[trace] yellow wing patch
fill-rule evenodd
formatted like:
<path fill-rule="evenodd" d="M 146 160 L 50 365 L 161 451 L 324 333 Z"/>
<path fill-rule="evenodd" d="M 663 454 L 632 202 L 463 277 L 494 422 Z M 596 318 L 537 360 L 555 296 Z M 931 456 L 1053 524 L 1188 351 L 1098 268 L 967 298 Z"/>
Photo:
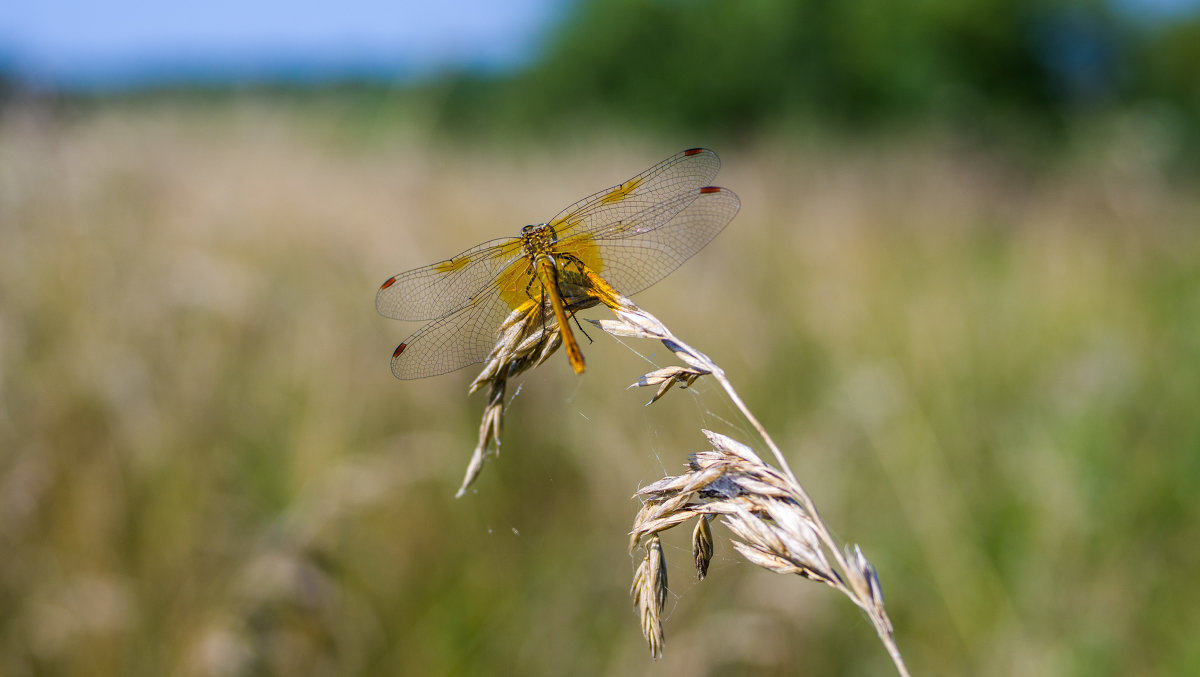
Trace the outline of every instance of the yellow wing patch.
<path fill-rule="evenodd" d="M 528 259 L 520 259 L 502 271 L 496 279 L 496 284 L 500 298 L 508 305 L 511 310 L 515 310 L 535 295 L 540 296 L 541 288 L 535 283 L 531 285 L 531 279 L 533 275 L 533 267 Z"/>
<path fill-rule="evenodd" d="M 560 268 L 569 268 L 573 266 L 572 258 L 576 260 L 593 271 L 598 273 L 604 270 L 604 263 L 593 237 L 586 235 L 580 235 L 561 240 L 555 245 L 554 250 Z"/>
<path fill-rule="evenodd" d="M 604 195 L 600 202 L 603 204 L 608 204 L 618 202 L 625 199 L 627 196 L 638 188 L 642 182 L 642 178 L 633 178 L 612 189 L 611 191 Z"/>
<path fill-rule="evenodd" d="M 471 262 L 471 257 L 463 257 L 452 259 L 435 265 L 435 271 L 442 273 L 450 273 L 461 269 Z"/>

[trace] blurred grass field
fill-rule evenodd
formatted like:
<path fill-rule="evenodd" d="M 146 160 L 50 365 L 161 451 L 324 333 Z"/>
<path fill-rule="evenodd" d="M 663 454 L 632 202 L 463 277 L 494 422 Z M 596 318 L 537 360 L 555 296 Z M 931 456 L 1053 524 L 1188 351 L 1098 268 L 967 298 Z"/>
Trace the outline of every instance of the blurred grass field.
<path fill-rule="evenodd" d="M 503 452 L 464 499 L 452 498 L 470 454 L 483 401 L 464 397 L 472 371 L 410 383 L 391 378 L 387 357 L 416 328 L 376 316 L 372 297 L 384 278 L 516 230 L 703 139 L 582 138 L 560 146 L 509 141 L 471 145 L 427 138 L 419 125 L 364 134 L 334 112 L 302 113 L 268 103 L 236 102 L 200 110 L 166 104 L 5 111 L 0 134 L 0 675 L 487 674 L 890 674 L 890 664 L 864 617 L 828 589 L 767 573 L 741 561 L 718 526 L 717 557 L 705 582 L 695 583 L 685 533 L 667 536 L 672 590 L 664 660 L 650 662 L 627 592 L 635 562 L 624 550 L 638 486 L 675 472 L 702 444 L 701 425 L 752 441 L 716 387 L 702 383 L 646 408 L 647 394 L 623 389 L 651 365 L 596 331 L 587 374 L 576 378 L 560 355 L 525 379 L 508 415 Z M 728 229 L 695 259 L 636 300 L 723 366 L 787 454 L 838 537 L 859 544 L 879 570 L 900 647 L 914 675 L 1144 675 L 1200 673 L 1200 587 L 1193 581 L 1200 564 L 1200 198 L 1191 179 L 1169 176 L 1141 135 L 1108 133 L 1062 157 L 1000 152 L 945 138 L 863 141 L 780 138 L 754 144 L 712 143 L 725 162 L 718 182 L 740 194 L 744 208 Z M 648 344 L 629 344 L 662 366 L 671 358 Z"/>

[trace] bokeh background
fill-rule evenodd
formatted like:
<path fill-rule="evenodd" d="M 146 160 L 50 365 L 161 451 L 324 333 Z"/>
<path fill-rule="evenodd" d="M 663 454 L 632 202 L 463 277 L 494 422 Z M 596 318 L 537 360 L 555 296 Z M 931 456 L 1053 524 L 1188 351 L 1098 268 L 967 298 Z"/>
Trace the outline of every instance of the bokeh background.
<path fill-rule="evenodd" d="M 377 317 L 373 293 L 387 276 L 519 230 L 688 146 L 712 146 L 725 160 L 719 182 L 741 195 L 743 211 L 710 247 L 637 300 L 724 367 L 780 445 L 839 538 L 860 544 L 879 571 L 898 641 L 914 675 L 1178 675 L 1199 673 L 1200 463 L 1200 5 L 1184 0 L 894 2 L 790 0 L 529 0 L 519 3 L 207 3 L 194 9 L 127 0 L 96 5 L 59 0 L 0 8 L 0 675 L 678 675 L 891 675 L 891 664 L 862 614 L 830 590 L 754 568 L 736 556 L 721 528 L 709 578 L 695 582 L 685 528 L 665 537 L 672 585 L 664 659 L 651 663 L 627 591 L 637 559 L 625 551 L 637 487 L 679 471 L 706 426 L 754 442 L 717 387 L 705 381 L 654 404 L 624 386 L 672 357 L 653 345 L 592 334 L 587 375 L 574 377 L 561 355 L 523 379 L 508 414 L 503 450 L 464 499 L 453 498 L 473 445 L 483 400 L 465 397 L 472 370 L 420 381 L 394 381 L 387 366 L 393 346 L 419 327 Z"/>

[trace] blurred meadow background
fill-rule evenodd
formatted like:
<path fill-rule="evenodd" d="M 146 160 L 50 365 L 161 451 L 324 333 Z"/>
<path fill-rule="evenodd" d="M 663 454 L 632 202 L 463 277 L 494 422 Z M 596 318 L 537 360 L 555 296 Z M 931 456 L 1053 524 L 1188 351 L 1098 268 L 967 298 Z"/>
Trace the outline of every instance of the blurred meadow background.
<path fill-rule="evenodd" d="M 863 614 L 826 587 L 764 571 L 740 559 L 716 523 L 717 554 L 706 581 L 696 583 L 684 528 L 665 535 L 671 587 L 664 659 L 651 662 L 627 591 L 638 559 L 625 551 L 639 487 L 680 470 L 709 427 L 753 444 L 749 428 L 709 381 L 645 407 L 650 393 L 624 389 L 643 372 L 675 361 L 657 345 L 590 332 L 587 374 L 575 377 L 561 354 L 524 378 L 508 409 L 503 449 L 464 498 L 453 498 L 476 438 L 483 397 L 465 397 L 473 369 L 422 381 L 395 381 L 387 367 L 392 348 L 420 326 L 377 317 L 372 298 L 383 279 L 532 224 L 689 146 L 711 146 L 725 161 L 717 182 L 740 195 L 743 210 L 709 248 L 635 300 L 720 364 L 776 439 L 839 539 L 859 544 L 879 571 L 898 643 L 914 675 L 1179 675 L 1200 673 L 1200 499 L 1200 78 L 1200 9 L 1195 2 L 1102 1 L 917 3 L 643 0 L 514 3 L 505 13 L 487 4 L 210 7 L 203 17 L 166 18 L 137 0 L 99 10 L 64 0 L 0 13 L 0 675 L 672 675 L 895 674 Z"/>

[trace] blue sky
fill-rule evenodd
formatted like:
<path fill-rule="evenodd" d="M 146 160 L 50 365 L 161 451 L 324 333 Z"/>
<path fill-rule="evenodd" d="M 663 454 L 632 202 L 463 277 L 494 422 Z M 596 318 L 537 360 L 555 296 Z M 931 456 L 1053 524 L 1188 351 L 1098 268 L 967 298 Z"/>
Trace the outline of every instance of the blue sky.
<path fill-rule="evenodd" d="M 511 69 L 534 57 L 544 35 L 562 16 L 573 0 L 216 0 L 177 3 L 153 0 L 0 0 L 0 69 L 38 86 L 107 89 L 149 83 L 179 81 L 315 80 L 354 76 L 386 80 L 412 79 L 450 68 Z M 1110 0 L 1132 20 L 1160 20 L 1200 9 L 1200 0 Z"/>
<path fill-rule="evenodd" d="M 58 86 L 109 87 L 177 79 L 252 79 L 266 77 L 322 78 L 355 73 L 378 78 L 402 78 L 424 75 L 449 67 L 501 69 L 515 66 L 534 56 L 544 32 L 561 16 L 569 0 L 440 0 L 416 1 L 354 0 L 317 2 L 312 0 L 211 0 L 201 3 L 179 3 L 145 0 L 12 0 L 0 3 L 0 67 L 32 82 Z"/>

